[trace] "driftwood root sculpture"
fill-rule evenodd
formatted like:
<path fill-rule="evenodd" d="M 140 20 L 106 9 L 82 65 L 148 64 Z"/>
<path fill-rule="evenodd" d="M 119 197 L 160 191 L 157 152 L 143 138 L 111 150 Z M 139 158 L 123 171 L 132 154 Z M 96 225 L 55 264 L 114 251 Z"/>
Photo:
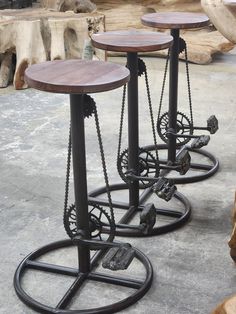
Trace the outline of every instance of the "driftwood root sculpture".
<path fill-rule="evenodd" d="M 213 314 L 235 314 L 236 312 L 236 295 L 231 296 L 233 297 L 228 298 L 215 309 L 212 313 Z M 235 263 L 236 261 L 236 192 L 235 194 L 235 199 L 234 206 L 232 210 L 232 221 L 234 226 L 230 241 L 229 240 L 230 254 L 231 256 Z"/>
<path fill-rule="evenodd" d="M 16 62 L 13 82 L 15 89 L 22 89 L 28 87 L 24 80 L 24 75 L 25 69 L 30 65 L 48 60 L 78 58 L 82 58 L 84 52 L 83 50 L 88 48 L 89 41 L 91 34 L 100 31 L 104 31 L 104 15 L 96 13 L 82 14 L 54 12 L 42 9 L 25 9 L 21 10 L 4 10 L 0 19 L 0 60 L 1 64 L 0 69 L 0 87 L 7 87 L 12 76 L 13 64 L 13 56 L 16 55 Z"/>
<path fill-rule="evenodd" d="M 236 43 L 236 31 L 235 33 L 236 25 L 236 0 L 201 0 L 201 3 L 204 10 L 209 17 L 211 21 L 220 33 L 224 35 L 228 40 L 234 43 Z"/>

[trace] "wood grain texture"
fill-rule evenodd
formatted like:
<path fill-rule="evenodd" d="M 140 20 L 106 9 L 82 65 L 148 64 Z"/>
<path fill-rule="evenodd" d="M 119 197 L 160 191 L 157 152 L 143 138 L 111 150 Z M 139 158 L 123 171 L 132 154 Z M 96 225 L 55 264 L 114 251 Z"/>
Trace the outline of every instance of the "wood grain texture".
<path fill-rule="evenodd" d="M 212 23 L 221 34 L 226 38 L 233 43 L 236 43 L 236 31 L 235 33 L 236 25 L 236 7 L 234 6 L 230 6 L 225 4 L 225 0 L 201 0 L 201 3 L 203 8 L 205 12 L 209 17 Z"/>
<path fill-rule="evenodd" d="M 165 49 L 170 47 L 172 43 L 172 36 L 156 32 L 141 31 L 133 30 L 126 31 L 114 31 L 102 33 L 92 34 L 92 42 L 94 46 L 101 49 L 110 51 L 123 52 L 148 52 L 160 50 Z"/>
<path fill-rule="evenodd" d="M 25 78 L 30 87 L 48 92 L 61 93 L 79 94 L 101 92 L 111 90 L 120 87 L 129 81 L 129 72 L 127 68 L 123 66 L 114 63 L 99 61 L 71 60 L 58 60 L 56 61 L 49 61 L 33 65 L 26 70 L 25 74 Z"/>
<path fill-rule="evenodd" d="M 206 15 L 201 13 L 179 12 L 159 12 L 161 13 L 157 13 L 145 14 L 141 19 L 142 23 L 147 26 L 163 29 L 187 29 L 200 28 L 208 25 L 209 23 L 209 19 Z"/>

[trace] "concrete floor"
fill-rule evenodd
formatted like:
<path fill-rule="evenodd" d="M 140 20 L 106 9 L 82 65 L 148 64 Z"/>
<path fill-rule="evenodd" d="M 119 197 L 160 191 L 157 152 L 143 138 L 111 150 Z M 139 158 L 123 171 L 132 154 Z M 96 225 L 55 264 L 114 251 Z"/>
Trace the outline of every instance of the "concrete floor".
<path fill-rule="evenodd" d="M 152 263 L 154 271 L 154 279 L 151 289 L 140 301 L 121 313 L 176 314 L 208 314 L 224 298 L 236 292 L 236 274 L 235 267 L 229 255 L 228 241 L 231 230 L 230 212 L 232 208 L 235 188 L 236 156 L 235 126 L 236 122 L 236 49 L 227 54 L 216 56 L 213 63 L 203 66 L 191 65 L 192 93 L 196 125 L 206 125 L 206 119 L 213 113 L 219 118 L 220 130 L 211 139 L 207 149 L 220 159 L 220 171 L 213 177 L 203 182 L 178 186 L 178 190 L 188 197 L 193 207 L 191 220 L 182 228 L 168 234 L 142 239 L 123 239 L 138 248 L 148 256 Z M 43 245 L 66 237 L 62 224 L 66 155 L 69 120 L 68 96 L 44 93 L 33 90 L 16 91 L 11 88 L 0 90 L 1 125 L 0 132 L 0 177 L 0 245 L 1 249 L 0 268 L 0 313 L 30 314 L 34 312 L 19 301 L 14 291 L 12 282 L 15 269 L 24 256 Z M 109 173 L 110 182 L 120 182 L 115 163 L 118 135 L 120 104 L 122 89 L 93 96 L 97 101 Z M 31 272 L 25 277 L 24 284 L 28 280 L 27 290 L 40 301 L 55 305 L 71 283 L 71 278 L 36 272 Z M 86 120 L 88 185 L 90 190 L 103 185 L 103 180 L 93 119 Z M 129 291 L 99 284 L 93 287 L 90 283 L 80 296 L 80 306 L 100 306 L 126 296 Z M 164 59 L 144 58 L 148 68 L 154 108 L 156 117 L 164 65 Z M 140 145 L 152 143 L 151 131 L 143 79 L 140 79 Z M 183 63 L 180 63 L 180 91 L 179 110 L 188 114 L 186 86 Z M 56 258 L 59 264 L 76 265 L 76 253 L 65 251 L 44 259 L 50 261 Z M 136 262 L 125 275 L 142 276 L 142 270 Z M 127 147 L 126 132 L 125 130 L 122 150 Z M 112 61 L 125 63 L 125 58 L 113 58 Z M 165 94 L 164 111 L 167 111 L 167 93 Z M 76 299 L 71 308 L 76 308 Z M 173 203 L 164 206 L 173 207 Z M 159 198 L 154 201 L 160 203 Z"/>

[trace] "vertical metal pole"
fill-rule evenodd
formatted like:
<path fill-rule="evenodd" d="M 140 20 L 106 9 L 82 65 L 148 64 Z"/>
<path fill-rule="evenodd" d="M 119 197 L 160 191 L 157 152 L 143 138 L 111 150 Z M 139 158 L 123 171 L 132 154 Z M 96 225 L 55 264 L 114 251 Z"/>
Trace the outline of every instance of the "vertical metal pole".
<path fill-rule="evenodd" d="M 74 185 L 75 205 L 76 209 L 77 225 L 77 229 L 81 231 L 85 239 L 89 239 L 89 225 L 88 206 L 86 164 L 85 139 L 84 123 L 83 104 L 83 95 L 79 95 L 71 94 L 70 97 L 71 121 L 71 128 L 72 150 L 73 163 Z M 83 273 L 89 272 L 90 268 L 90 251 L 88 247 L 84 246 L 78 248 L 79 252 L 79 271 Z"/>
<path fill-rule="evenodd" d="M 127 54 L 127 66 L 130 71 L 130 80 L 128 84 L 128 146 L 129 156 L 128 161 L 129 169 L 132 169 L 137 175 L 139 162 L 138 156 L 139 152 L 139 132 L 138 109 L 138 57 L 137 53 L 129 52 Z M 133 206 L 138 207 L 139 203 L 139 181 L 135 181 L 130 183 L 129 192 L 129 203 L 130 207 Z"/>
<path fill-rule="evenodd" d="M 168 110 L 169 118 L 169 129 L 171 129 L 171 131 L 176 132 L 177 118 L 178 95 L 178 76 L 179 54 L 179 29 L 173 29 L 171 30 L 171 34 L 173 37 L 173 44 L 171 49 L 170 58 L 170 62 L 169 85 L 169 112 Z M 175 162 L 176 158 L 176 137 L 170 134 L 168 140 L 168 161 Z"/>

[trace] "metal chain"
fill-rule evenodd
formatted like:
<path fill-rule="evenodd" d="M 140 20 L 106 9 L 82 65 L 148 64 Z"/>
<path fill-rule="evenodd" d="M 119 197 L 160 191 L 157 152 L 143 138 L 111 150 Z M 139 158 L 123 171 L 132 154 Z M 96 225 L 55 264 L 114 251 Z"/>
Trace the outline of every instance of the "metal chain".
<path fill-rule="evenodd" d="M 164 93 L 166 81 L 168 68 L 170 56 L 170 49 L 168 49 L 168 53 L 167 55 L 165 67 L 163 80 L 161 93 L 159 107 L 158 113 L 157 122 L 158 123 L 161 113 L 161 111 L 163 100 Z"/>
<path fill-rule="evenodd" d="M 118 142 L 117 159 L 117 164 L 118 164 L 120 156 L 121 151 L 122 135 L 123 131 L 124 115 L 125 104 L 126 94 L 127 85 L 125 84 L 123 88 L 122 104 L 121 109 L 120 119 L 119 136 Z"/>
<path fill-rule="evenodd" d="M 98 116 L 97 109 L 96 105 L 95 104 L 94 112 L 95 122 L 97 133 L 98 138 L 99 146 L 101 157 L 102 164 L 104 177 L 108 199 L 109 206 L 111 215 L 111 219 L 112 223 L 114 226 L 114 233 L 115 231 L 115 219 L 114 210 L 112 204 L 112 200 L 110 191 L 109 187 L 109 183 L 106 165 L 105 158 L 104 150 L 102 140 L 101 133 Z"/>
<path fill-rule="evenodd" d="M 71 124 L 70 122 L 69 131 L 68 147 L 67 160 L 66 175 L 65 190 L 64 207 L 64 219 L 68 208 L 68 204 L 69 190 L 70 170 L 71 166 L 71 154 L 72 150 L 71 137 Z"/>
<path fill-rule="evenodd" d="M 111 220 L 113 225 L 111 229 L 111 231 L 112 229 L 114 234 L 115 230 L 115 219 L 114 212 L 112 204 L 111 194 L 109 188 L 109 184 L 106 166 L 105 160 L 105 156 L 102 141 L 101 134 L 98 117 L 96 105 L 95 106 L 94 111 L 95 121 L 98 139 L 99 143 L 99 147 L 101 156 L 104 177 L 106 188 L 108 199 L 109 206 L 111 214 Z M 70 174 L 71 162 L 72 145 L 71 138 L 71 126 L 70 124 L 69 131 L 68 149 L 67 160 L 66 178 L 65 189 L 64 210 L 64 219 L 65 221 L 65 216 L 67 212 L 68 207 L 69 187 Z"/>
<path fill-rule="evenodd" d="M 192 104 L 191 87 L 190 82 L 189 67 L 188 56 L 187 49 L 187 45 L 185 45 L 185 50 L 184 48 L 185 53 L 185 57 L 186 71 L 187 80 L 188 90 L 189 105 L 190 113 L 190 120 L 193 127 L 193 109 Z"/>
<path fill-rule="evenodd" d="M 159 161 L 159 159 L 157 145 L 157 141 L 155 129 L 154 117 L 153 113 L 153 109 L 151 99 L 149 84 L 148 79 L 147 70 L 145 65 L 145 72 L 144 70 L 145 78 L 146 88 L 148 100 L 149 109 L 151 122 L 152 131 L 153 137 L 155 147 L 156 159 L 158 163 Z"/>

